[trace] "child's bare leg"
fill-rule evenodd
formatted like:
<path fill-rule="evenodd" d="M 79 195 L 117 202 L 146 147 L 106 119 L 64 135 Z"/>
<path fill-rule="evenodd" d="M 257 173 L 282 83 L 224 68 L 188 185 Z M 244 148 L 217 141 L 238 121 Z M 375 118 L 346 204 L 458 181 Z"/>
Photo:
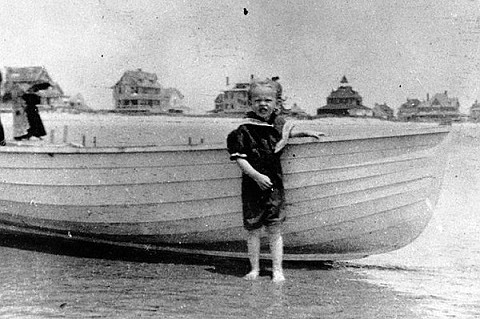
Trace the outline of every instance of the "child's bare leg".
<path fill-rule="evenodd" d="M 244 279 L 249 280 L 254 280 L 258 278 L 260 271 L 259 261 L 260 253 L 260 239 L 261 229 L 256 229 L 258 230 L 253 230 L 248 232 L 247 244 L 248 248 L 248 253 L 251 266 L 251 270 L 248 274 L 244 276 Z"/>
<path fill-rule="evenodd" d="M 275 282 L 280 282 L 285 280 L 282 263 L 283 261 L 283 238 L 281 233 L 281 229 L 279 226 L 269 227 L 269 235 L 270 247 L 272 258 L 272 270 L 273 274 L 272 279 Z"/>

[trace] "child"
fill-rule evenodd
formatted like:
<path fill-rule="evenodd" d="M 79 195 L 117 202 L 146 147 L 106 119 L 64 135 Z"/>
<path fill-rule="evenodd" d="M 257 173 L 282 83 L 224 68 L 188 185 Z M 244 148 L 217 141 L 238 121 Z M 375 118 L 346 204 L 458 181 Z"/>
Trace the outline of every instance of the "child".
<path fill-rule="evenodd" d="M 293 126 L 287 126 L 285 120 L 274 112 L 277 103 L 275 86 L 272 81 L 268 80 L 263 82 L 253 82 L 250 86 L 248 97 L 252 111 L 247 113 L 247 123 L 241 125 L 227 136 L 227 145 L 231 160 L 235 160 L 243 172 L 242 180 L 243 225 L 248 232 L 247 243 L 251 270 L 244 278 L 248 280 L 258 279 L 260 269 L 259 264 L 261 228 L 265 227 L 268 235 L 272 258 L 273 282 L 279 282 L 285 280 L 282 267 L 283 251 L 283 240 L 281 232 L 281 227 L 286 217 L 283 211 L 284 193 L 282 170 L 280 160 L 281 149 L 289 137 L 311 136 L 317 138 L 324 134 L 315 132 L 299 132 L 295 134 L 291 133 Z"/>

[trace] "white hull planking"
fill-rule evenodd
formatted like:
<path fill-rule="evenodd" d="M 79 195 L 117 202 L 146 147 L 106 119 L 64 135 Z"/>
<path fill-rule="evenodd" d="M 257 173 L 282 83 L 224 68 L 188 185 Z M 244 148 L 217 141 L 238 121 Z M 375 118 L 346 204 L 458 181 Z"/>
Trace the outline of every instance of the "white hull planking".
<path fill-rule="evenodd" d="M 240 190 L 241 174 L 236 165 L 228 160 L 228 155 L 223 146 L 100 148 L 46 147 L 5 147 L 0 150 L 0 226 L 7 231 L 23 232 L 33 236 L 44 235 L 129 246 L 237 257 L 245 257 L 244 231 L 242 225 Z M 286 259 L 317 260 L 350 259 L 397 249 L 411 242 L 422 232 L 431 217 L 433 207 L 438 199 L 445 162 L 445 154 L 442 143 L 448 132 L 445 128 L 406 134 L 365 138 L 341 139 L 326 138 L 320 142 L 296 141 L 288 145 L 282 158 L 285 176 L 287 221 L 284 232 Z"/>

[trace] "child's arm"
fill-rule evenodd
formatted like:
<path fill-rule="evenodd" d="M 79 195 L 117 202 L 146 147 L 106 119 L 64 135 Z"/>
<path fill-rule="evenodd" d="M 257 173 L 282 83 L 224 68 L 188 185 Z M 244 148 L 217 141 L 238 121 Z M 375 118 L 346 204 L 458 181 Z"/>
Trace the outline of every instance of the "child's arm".
<path fill-rule="evenodd" d="M 293 130 L 295 126 L 296 125 L 292 123 L 287 121 L 284 126 L 283 129 L 282 134 L 282 138 L 288 139 L 286 138 L 305 137 L 313 137 L 318 139 L 319 137 L 327 135 L 325 134 L 326 133 L 309 130 L 293 132 Z"/>
<path fill-rule="evenodd" d="M 260 173 L 252 167 L 248 161 L 246 159 L 242 158 L 237 158 L 236 161 L 238 165 L 244 173 L 254 180 L 257 183 L 261 190 L 266 190 L 271 189 L 273 185 L 269 177 L 265 175 Z"/>
<path fill-rule="evenodd" d="M 279 152 L 287 143 L 289 138 L 296 137 L 313 137 L 319 139 L 321 135 L 322 136 L 325 136 L 325 133 L 321 132 L 311 131 L 302 131 L 293 133 L 292 131 L 295 125 L 291 123 L 287 122 L 284 126 L 282 132 L 282 138 L 277 144 L 275 148 L 275 153 Z"/>
<path fill-rule="evenodd" d="M 296 133 L 290 132 L 289 138 L 290 137 L 313 137 L 318 139 L 319 138 L 322 136 L 325 136 L 326 134 L 322 132 L 312 131 L 303 131 L 299 132 L 294 132 Z"/>

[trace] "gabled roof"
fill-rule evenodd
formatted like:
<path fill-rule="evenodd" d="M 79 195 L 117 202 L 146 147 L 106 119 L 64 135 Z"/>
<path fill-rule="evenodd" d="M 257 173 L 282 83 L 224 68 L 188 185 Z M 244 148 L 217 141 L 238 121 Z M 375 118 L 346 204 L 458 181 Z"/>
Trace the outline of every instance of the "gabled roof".
<path fill-rule="evenodd" d="M 32 67 L 6 67 L 6 81 L 17 82 L 26 82 L 47 81 L 51 81 L 49 76 L 44 67 L 38 66 Z"/>
<path fill-rule="evenodd" d="M 225 94 L 221 93 L 216 96 L 218 97 L 216 97 L 214 102 L 217 103 L 222 103 L 224 100 L 224 95 Z"/>
<path fill-rule="evenodd" d="M 168 98 L 172 96 L 172 95 L 176 95 L 183 100 L 184 96 L 177 88 L 167 88 L 163 90 L 162 89 L 162 94 L 164 97 L 168 97 Z"/>
<path fill-rule="evenodd" d="M 121 78 L 115 85 L 116 86 L 121 84 L 139 87 L 156 88 L 162 88 L 160 84 L 156 81 L 158 80 L 156 73 L 151 73 L 145 72 L 140 69 L 133 71 L 126 71 Z"/>
<path fill-rule="evenodd" d="M 458 98 L 449 98 L 447 94 L 448 93 L 436 93 L 432 98 L 426 101 L 424 101 L 418 106 L 421 107 L 428 107 L 432 106 L 445 107 L 458 107 L 459 103 Z"/>
<path fill-rule="evenodd" d="M 471 105 L 470 110 L 476 110 L 480 109 L 480 104 L 477 99 L 473 105 L 472 103 L 472 107 Z"/>
<path fill-rule="evenodd" d="M 47 89 L 38 92 L 41 93 L 46 97 L 56 97 L 63 96 L 64 93 L 60 86 L 52 80 L 45 68 L 40 66 L 35 66 L 33 67 L 5 67 L 5 93 L 11 93 L 14 91 L 25 92 L 35 85 L 46 83 L 50 83 L 51 87 Z"/>

